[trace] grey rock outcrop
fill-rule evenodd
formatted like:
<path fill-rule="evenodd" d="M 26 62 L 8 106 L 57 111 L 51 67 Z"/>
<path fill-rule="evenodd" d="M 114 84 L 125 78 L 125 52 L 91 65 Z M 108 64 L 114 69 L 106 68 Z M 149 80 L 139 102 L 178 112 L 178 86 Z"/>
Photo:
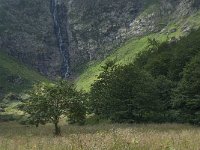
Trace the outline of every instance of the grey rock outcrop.
<path fill-rule="evenodd" d="M 110 54 L 114 48 L 118 46 L 126 40 L 130 38 L 144 35 L 155 32 L 165 32 L 165 27 L 169 21 L 178 19 L 183 16 L 190 15 L 199 9 L 200 4 L 198 0 L 162 0 L 155 2 L 150 2 L 150 0 L 67 0 L 57 0 L 57 4 L 55 10 L 60 14 L 57 14 L 59 26 L 55 26 L 55 21 L 52 15 L 52 9 L 51 0 L 0 0 L 0 22 L 2 23 L 0 26 L 0 50 L 4 50 L 5 52 L 18 59 L 22 62 L 36 69 L 44 75 L 54 78 L 55 76 L 62 75 L 67 72 L 67 67 L 70 68 L 70 72 L 72 74 L 82 68 L 84 64 L 92 60 L 102 59 Z M 62 38 L 64 47 L 62 50 L 59 42 Z M 186 33 L 190 28 L 188 25 L 184 29 Z M 59 35 L 58 28 L 62 32 Z M 175 32 L 174 30 L 170 32 Z"/>

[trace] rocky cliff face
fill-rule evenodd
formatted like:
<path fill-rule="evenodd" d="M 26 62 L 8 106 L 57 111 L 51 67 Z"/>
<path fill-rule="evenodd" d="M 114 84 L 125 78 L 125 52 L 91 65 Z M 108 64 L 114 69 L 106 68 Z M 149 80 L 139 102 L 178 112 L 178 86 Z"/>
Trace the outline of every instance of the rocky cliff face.
<path fill-rule="evenodd" d="M 92 60 L 101 59 L 110 54 L 114 48 L 118 46 L 126 40 L 130 38 L 144 35 L 149 33 L 162 31 L 169 23 L 187 15 L 190 15 L 199 9 L 199 0 L 115 0 L 41 0 L 0 0 L 0 50 L 4 50 L 4 51 L 36 69 L 43 74 L 52 77 L 59 75 L 67 78 L 70 73 L 72 74 L 81 68 L 83 65 Z"/>
<path fill-rule="evenodd" d="M 0 50 L 6 52 L 10 55 L 18 59 L 24 63 L 29 65 L 36 69 L 43 74 L 50 76 L 54 76 L 60 73 L 59 67 L 61 63 L 61 58 L 56 42 L 56 38 L 54 34 L 54 29 L 53 31 L 54 26 L 51 15 L 50 10 L 50 4 L 49 0 L 33 0 L 35 1 L 29 0 L 0 0 L 0 23 L 1 21 L 0 30 Z"/>

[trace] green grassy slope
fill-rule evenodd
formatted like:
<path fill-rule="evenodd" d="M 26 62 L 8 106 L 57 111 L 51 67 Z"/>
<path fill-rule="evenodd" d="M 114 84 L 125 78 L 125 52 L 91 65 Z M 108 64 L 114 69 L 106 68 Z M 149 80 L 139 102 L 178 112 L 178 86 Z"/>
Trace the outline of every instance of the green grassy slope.
<path fill-rule="evenodd" d="M 155 34 L 153 34 L 151 35 L 145 36 L 139 39 L 132 39 L 127 42 L 124 44 L 119 48 L 111 55 L 104 60 L 99 62 L 95 62 L 88 64 L 88 67 L 84 71 L 79 77 L 76 81 L 76 85 L 78 89 L 82 90 L 89 91 L 91 84 L 94 82 L 98 75 L 101 71 L 101 66 L 103 66 L 107 60 L 115 60 L 117 64 L 124 65 L 133 62 L 136 55 L 140 52 L 146 49 L 146 48 L 148 44 L 148 38 L 155 38 L 158 36 L 160 36 L 160 40 L 164 40 L 168 37 L 166 36 L 159 35 Z"/>
<path fill-rule="evenodd" d="M 5 94 L 9 92 L 17 92 L 17 93 L 27 89 L 28 88 L 30 88 L 33 83 L 39 81 L 47 81 L 47 79 L 35 71 L 19 62 L 15 59 L 7 55 L 2 52 L 0 52 L 0 84 L 1 92 Z"/>
<path fill-rule="evenodd" d="M 89 91 L 90 89 L 91 84 L 95 81 L 98 75 L 101 71 L 101 66 L 105 64 L 106 61 L 111 60 L 115 60 L 117 64 L 123 65 L 126 64 L 133 62 L 136 55 L 140 52 L 147 49 L 148 42 L 148 38 L 154 38 L 161 42 L 169 39 L 173 37 L 177 38 L 181 36 L 183 36 L 187 33 L 183 33 L 183 29 L 186 24 L 191 28 L 196 29 L 200 27 L 200 11 L 186 18 L 180 18 L 180 20 L 175 22 L 172 22 L 167 25 L 165 29 L 165 32 L 152 34 L 138 38 L 139 39 L 131 39 L 125 43 L 119 48 L 114 51 L 111 55 L 104 60 L 97 62 L 91 62 L 78 78 L 77 77 L 76 83 L 77 89 L 82 90 Z M 175 28 L 176 28 L 176 32 L 171 33 L 166 31 L 170 31 Z"/>

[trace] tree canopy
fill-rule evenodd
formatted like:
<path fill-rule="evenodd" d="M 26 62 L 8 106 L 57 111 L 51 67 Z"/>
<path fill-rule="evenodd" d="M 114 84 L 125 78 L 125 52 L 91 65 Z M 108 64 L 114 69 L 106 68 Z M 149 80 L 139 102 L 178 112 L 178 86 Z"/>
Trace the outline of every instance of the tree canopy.
<path fill-rule="evenodd" d="M 35 85 L 31 91 L 29 93 L 29 98 L 23 103 L 21 107 L 23 111 L 24 111 L 28 114 L 29 118 L 30 121 L 37 126 L 40 124 L 44 124 L 50 122 L 54 124 L 55 128 L 55 135 L 59 135 L 60 133 L 60 129 L 58 125 L 59 122 L 62 116 L 69 116 L 69 117 L 74 119 L 75 122 L 81 120 L 81 122 L 83 122 L 85 117 L 85 113 L 84 104 L 82 97 L 82 93 L 76 91 L 74 87 L 70 84 L 65 81 L 61 81 L 59 82 L 54 84 L 48 83 L 42 83 Z M 74 107 L 78 108 L 80 109 L 74 109 L 76 108 Z"/>

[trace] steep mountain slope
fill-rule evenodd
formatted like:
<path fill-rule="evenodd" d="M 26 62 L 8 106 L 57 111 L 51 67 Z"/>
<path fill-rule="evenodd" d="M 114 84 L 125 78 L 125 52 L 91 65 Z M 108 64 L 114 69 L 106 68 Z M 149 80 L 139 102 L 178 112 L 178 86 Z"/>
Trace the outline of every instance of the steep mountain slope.
<path fill-rule="evenodd" d="M 53 23 L 51 18 L 51 14 L 49 10 L 50 5 L 48 1 L 44 0 L 43 1 L 37 0 L 32 0 L 28 1 L 24 0 L 0 0 L 0 23 L 1 21 L 0 30 L 0 51 L 3 51 L 18 59 L 24 63 L 29 65 L 29 66 L 33 67 L 43 74 L 51 76 L 56 75 L 59 71 L 58 67 L 60 63 L 60 55 L 56 45 L 55 39 L 53 31 Z"/>
<path fill-rule="evenodd" d="M 24 91 L 22 90 L 26 90 L 31 87 L 34 82 L 41 81 L 47 81 L 47 79 L 39 74 L 35 71 L 16 60 L 4 53 L 0 52 L 0 99 L 6 94 L 10 92 L 13 92 L 18 93 Z"/>
<path fill-rule="evenodd" d="M 132 63 L 139 52 L 143 51 L 148 49 L 148 39 L 154 39 L 154 38 L 160 42 L 177 40 L 182 36 L 184 36 L 188 34 L 192 29 L 197 30 L 200 26 L 200 11 L 196 11 L 195 13 L 188 15 L 183 16 L 175 20 L 170 21 L 166 26 L 166 27 L 162 29 L 162 31 L 137 38 L 137 39 L 133 38 L 129 40 L 125 43 L 119 48 L 115 50 L 112 54 L 102 61 L 94 62 L 89 63 L 85 70 L 81 73 L 81 75 L 77 78 L 76 83 L 78 89 L 83 89 L 87 91 L 89 91 L 91 85 L 97 77 L 101 71 L 101 66 L 103 66 L 108 60 L 112 60 L 116 61 L 117 64 L 123 65 L 127 64 Z"/>
<path fill-rule="evenodd" d="M 58 75 L 65 76 L 64 74 L 75 74 L 82 69 L 84 65 L 93 60 L 100 60 L 108 56 L 117 47 L 125 41 L 133 37 L 143 36 L 150 33 L 160 32 L 172 21 L 178 20 L 182 17 L 194 14 L 197 10 L 199 6 L 198 0 L 124 0 L 83 0 L 42 0 L 44 1 L 36 0 L 0 0 L 0 20 L 2 23 L 0 26 L 0 48 L 9 54 L 39 71 L 39 72 L 50 77 L 54 77 Z M 184 28 L 185 32 L 190 30 L 189 24 L 185 24 Z"/>
<path fill-rule="evenodd" d="M 77 79 L 77 85 L 79 89 L 83 88 L 88 89 L 98 73 L 100 66 L 105 62 L 101 60 L 114 59 L 121 64 L 132 62 L 137 52 L 145 50 L 147 43 L 147 39 L 153 37 L 157 38 L 161 41 L 188 34 L 192 28 L 196 28 L 200 25 L 199 12 L 200 0 L 108 0 L 35 0 L 0 0 L 0 50 L 7 54 L 14 57 L 43 74 L 51 78 L 58 76 L 67 77 L 76 77 L 78 73 L 82 75 Z"/>

